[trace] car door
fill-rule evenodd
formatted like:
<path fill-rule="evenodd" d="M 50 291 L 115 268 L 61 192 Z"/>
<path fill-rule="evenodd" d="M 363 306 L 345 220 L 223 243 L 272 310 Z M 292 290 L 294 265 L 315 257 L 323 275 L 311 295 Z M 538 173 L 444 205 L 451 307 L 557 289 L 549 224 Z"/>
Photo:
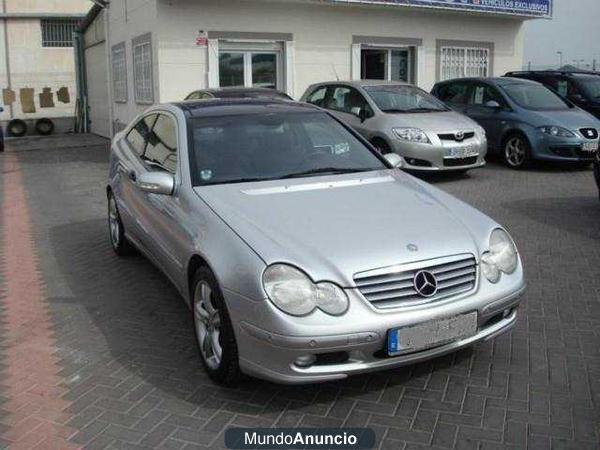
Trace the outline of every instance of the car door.
<path fill-rule="evenodd" d="M 373 116 L 372 109 L 363 95 L 356 89 L 350 86 L 336 85 L 330 88 L 331 92 L 327 96 L 325 102 L 325 108 L 331 111 L 337 117 L 352 127 L 357 131 L 367 138 L 370 138 L 368 127 L 369 117 Z M 366 111 L 367 118 L 363 121 L 359 116 L 362 111 Z"/>
<path fill-rule="evenodd" d="M 159 112 L 150 132 L 147 138 L 146 148 L 142 158 L 144 162 L 146 171 L 164 171 L 174 176 L 176 188 L 171 196 L 139 191 L 143 198 L 141 202 L 141 220 L 149 241 L 145 244 L 153 253 L 166 274 L 179 286 L 182 281 L 186 251 L 189 239 L 189 235 L 184 228 L 185 216 L 178 189 L 181 181 L 181 173 L 178 158 L 178 124 L 175 116 L 167 112 Z"/>
<path fill-rule="evenodd" d="M 500 141 L 505 123 L 505 115 L 508 105 L 500 92 L 493 86 L 487 83 L 481 82 L 473 82 L 469 88 L 467 106 L 465 112 L 468 116 L 480 124 L 485 129 L 488 141 L 492 147 L 499 147 Z"/>
<path fill-rule="evenodd" d="M 464 114 L 467 106 L 468 93 L 470 84 L 470 81 L 455 81 L 453 82 L 448 82 L 440 85 L 433 91 L 434 95 L 444 102 L 447 106 L 456 111 Z"/>
<path fill-rule="evenodd" d="M 132 239 L 143 245 L 147 238 L 145 229 L 140 221 L 140 206 L 143 196 L 137 185 L 137 177 L 146 170 L 142 160 L 147 144 L 147 138 L 157 116 L 154 112 L 141 117 L 119 143 L 121 149 L 118 168 L 120 180 L 116 194 L 118 205 L 125 229 Z"/>

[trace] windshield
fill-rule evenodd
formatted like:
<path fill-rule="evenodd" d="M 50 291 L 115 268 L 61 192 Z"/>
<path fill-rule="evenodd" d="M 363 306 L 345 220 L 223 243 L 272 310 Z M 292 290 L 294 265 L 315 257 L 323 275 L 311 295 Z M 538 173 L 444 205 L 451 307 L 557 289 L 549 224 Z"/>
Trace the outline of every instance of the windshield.
<path fill-rule="evenodd" d="M 365 90 L 381 111 L 386 112 L 429 112 L 448 111 L 448 108 L 440 101 L 426 92 L 416 87 L 407 85 L 381 85 L 377 86 L 364 86 Z"/>
<path fill-rule="evenodd" d="M 503 88 L 510 98 L 523 108 L 531 110 L 564 110 L 569 109 L 569 105 L 557 94 L 552 91 L 548 88 L 542 85 L 530 84 L 515 84 L 504 85 Z"/>
<path fill-rule="evenodd" d="M 595 78 L 591 78 L 581 79 L 580 83 L 585 91 L 589 97 L 596 100 L 600 100 L 600 75 Z"/>
<path fill-rule="evenodd" d="M 330 174 L 359 172 L 386 169 L 385 162 L 338 122 L 325 113 L 319 112 L 302 113 L 294 112 L 239 115 L 189 119 L 189 124 L 192 142 L 190 156 L 192 179 L 194 186 L 227 183 L 268 180 Z"/>

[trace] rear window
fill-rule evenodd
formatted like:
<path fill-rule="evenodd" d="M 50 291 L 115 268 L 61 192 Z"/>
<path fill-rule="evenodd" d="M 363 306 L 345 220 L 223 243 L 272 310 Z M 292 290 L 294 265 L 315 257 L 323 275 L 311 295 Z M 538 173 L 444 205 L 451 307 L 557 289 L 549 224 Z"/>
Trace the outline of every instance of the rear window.
<path fill-rule="evenodd" d="M 548 88 L 542 85 L 528 84 L 520 84 L 516 83 L 504 85 L 503 89 L 510 98 L 523 108 L 533 110 L 565 110 L 570 108 L 569 104 L 558 95 Z"/>

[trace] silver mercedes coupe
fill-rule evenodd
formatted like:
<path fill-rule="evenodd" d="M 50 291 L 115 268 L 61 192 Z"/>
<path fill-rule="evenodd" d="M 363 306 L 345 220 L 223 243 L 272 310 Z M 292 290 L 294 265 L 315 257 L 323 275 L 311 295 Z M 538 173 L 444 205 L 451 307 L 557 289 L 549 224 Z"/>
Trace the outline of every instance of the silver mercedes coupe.
<path fill-rule="evenodd" d="M 396 367 L 431 358 L 492 338 L 512 328 L 517 318 L 517 307 L 525 288 L 522 265 L 513 240 L 500 225 L 465 203 L 401 171 L 402 159 L 394 153 L 382 156 L 369 142 L 329 113 L 312 105 L 265 99 L 215 99 L 152 106 L 113 138 L 107 194 L 110 244 L 119 256 L 137 249 L 158 266 L 175 285 L 191 309 L 199 351 L 207 372 L 215 382 L 233 385 L 242 373 L 282 383 L 310 383 L 341 379 L 353 374 Z"/>

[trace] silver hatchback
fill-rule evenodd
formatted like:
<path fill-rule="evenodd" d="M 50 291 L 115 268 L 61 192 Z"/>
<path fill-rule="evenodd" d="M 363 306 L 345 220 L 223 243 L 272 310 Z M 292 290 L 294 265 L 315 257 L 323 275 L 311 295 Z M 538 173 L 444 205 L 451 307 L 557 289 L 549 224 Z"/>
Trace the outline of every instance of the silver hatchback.
<path fill-rule="evenodd" d="M 456 170 L 463 171 L 484 166 L 487 149 L 487 142 L 484 129 L 471 119 L 453 111 L 436 98 L 419 88 L 406 83 L 375 80 L 362 80 L 347 82 L 331 82 L 314 84 L 307 89 L 301 100 L 329 110 L 333 114 L 346 122 L 360 133 L 383 153 L 394 152 L 405 158 L 405 169 L 424 171 L 443 171 Z"/>
<path fill-rule="evenodd" d="M 113 139 L 107 188 L 110 243 L 120 256 L 138 248 L 168 276 L 192 310 L 199 352 L 209 375 L 219 383 L 233 384 L 242 372 L 282 383 L 305 383 L 341 379 L 353 374 L 390 368 L 441 355 L 496 336 L 510 329 L 516 322 L 519 301 L 524 289 L 523 267 L 512 239 L 500 225 L 474 208 L 396 168 L 401 158 L 393 153 L 381 156 L 358 134 L 321 108 L 287 101 L 249 99 L 192 101 L 151 107 Z"/>

